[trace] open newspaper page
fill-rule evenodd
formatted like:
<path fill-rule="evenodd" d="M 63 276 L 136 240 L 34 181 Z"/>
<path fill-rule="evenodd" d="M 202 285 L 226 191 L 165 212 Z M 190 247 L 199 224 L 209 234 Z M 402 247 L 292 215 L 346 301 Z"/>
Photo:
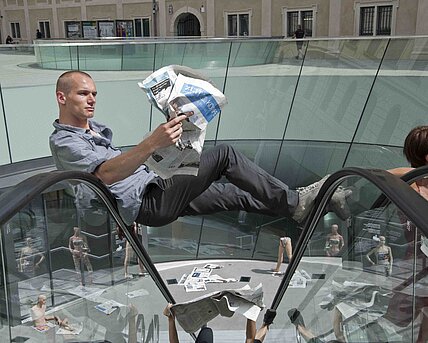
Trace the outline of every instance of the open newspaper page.
<path fill-rule="evenodd" d="M 263 301 L 263 294 L 262 285 L 260 284 L 252 290 L 248 284 L 241 289 L 231 290 L 225 290 L 211 293 L 187 302 L 173 305 L 171 309 L 176 318 L 183 330 L 189 333 L 196 332 L 205 324 L 219 315 L 227 317 L 232 317 L 235 313 L 239 313 L 251 320 L 256 321 L 261 310 L 265 307 Z"/>
<path fill-rule="evenodd" d="M 170 66 L 159 69 L 138 85 L 146 92 L 151 103 L 163 113 L 167 121 L 183 113 L 194 113 L 187 120 L 183 121 L 183 132 L 181 138 L 175 145 L 154 151 L 145 164 L 163 178 L 167 178 L 177 174 L 197 175 L 198 171 L 200 158 L 205 138 L 207 124 L 220 113 L 221 109 L 227 102 L 225 96 L 209 82 L 204 80 L 185 76 L 180 73 L 176 74 L 175 70 L 186 71 L 184 67 Z M 190 74 L 195 75 L 196 72 Z"/>

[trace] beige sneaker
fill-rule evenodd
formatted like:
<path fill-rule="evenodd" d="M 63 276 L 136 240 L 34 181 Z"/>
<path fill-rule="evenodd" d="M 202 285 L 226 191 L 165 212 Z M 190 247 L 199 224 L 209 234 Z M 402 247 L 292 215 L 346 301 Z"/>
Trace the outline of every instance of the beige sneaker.
<path fill-rule="evenodd" d="M 301 187 L 296 189 L 299 195 L 299 202 L 293 214 L 292 218 L 299 223 L 302 223 L 306 218 L 312 208 L 317 195 L 318 195 L 320 189 L 330 175 L 327 175 L 320 180 L 310 185 L 305 187 Z"/>

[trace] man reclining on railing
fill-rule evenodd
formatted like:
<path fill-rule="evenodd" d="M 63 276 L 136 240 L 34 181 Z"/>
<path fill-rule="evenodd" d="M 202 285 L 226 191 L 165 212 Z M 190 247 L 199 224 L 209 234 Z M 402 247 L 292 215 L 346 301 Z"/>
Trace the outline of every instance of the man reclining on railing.
<path fill-rule="evenodd" d="M 303 222 L 311 209 L 315 198 L 327 177 L 305 188 L 291 191 L 287 185 L 266 172 L 230 146 L 220 145 L 212 149 L 204 151 L 201 156 L 198 176 L 178 175 L 163 180 L 143 164 L 155 150 L 174 144 L 180 139 L 182 132 L 182 122 L 188 118 L 189 114 L 181 114 L 156 128 L 151 135 L 128 151 L 122 152 L 112 145 L 112 131 L 107 127 L 93 120 L 97 93 L 95 83 L 89 74 L 78 71 L 68 71 L 59 77 L 56 87 L 56 96 L 59 107 L 59 117 L 53 124 L 55 129 L 50 138 L 50 146 L 55 163 L 59 170 L 77 170 L 92 173 L 105 183 L 118 201 L 119 210 L 125 222 L 130 225 L 135 221 L 144 225 L 155 226 L 165 225 L 184 215 L 212 214 L 219 211 L 236 210 L 291 217 L 298 222 Z M 346 204 L 347 190 L 339 189 L 332 197 L 330 208 L 344 220 L 350 214 Z M 224 175 L 231 183 L 216 183 Z"/>

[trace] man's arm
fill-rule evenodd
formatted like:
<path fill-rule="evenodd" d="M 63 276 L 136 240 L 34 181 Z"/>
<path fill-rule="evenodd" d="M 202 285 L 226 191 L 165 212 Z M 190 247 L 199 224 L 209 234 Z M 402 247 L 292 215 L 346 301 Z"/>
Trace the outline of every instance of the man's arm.
<path fill-rule="evenodd" d="M 97 167 L 94 174 L 106 184 L 111 184 L 120 180 L 122 180 L 134 173 L 136 169 L 142 165 L 150 157 L 152 153 L 158 149 L 166 147 L 176 143 L 182 135 L 182 121 L 188 118 L 188 116 L 183 114 L 178 116 L 167 122 L 157 127 L 150 136 L 145 139 L 133 148 L 112 159 L 106 161 Z"/>
<path fill-rule="evenodd" d="M 246 327 L 246 343 L 254 343 L 254 341 L 256 333 L 256 322 L 252 320 L 248 319 L 247 318 Z"/>
<path fill-rule="evenodd" d="M 376 247 L 374 248 L 368 253 L 366 255 L 367 260 L 373 265 L 377 264 L 372 260 L 371 260 L 370 256 L 379 248 Z"/>
<path fill-rule="evenodd" d="M 343 236 L 340 235 L 339 242 L 340 240 L 340 245 L 339 250 L 343 250 L 342 249 L 344 246 L 344 241 Z"/>
<path fill-rule="evenodd" d="M 179 343 L 178 335 L 176 329 L 175 318 L 173 314 L 170 309 L 172 305 L 173 304 L 168 304 L 166 308 L 164 309 L 163 314 L 168 317 L 168 325 L 169 339 L 169 343 Z"/>
<path fill-rule="evenodd" d="M 392 174 L 397 176 L 400 177 L 414 169 L 415 168 L 404 167 L 401 167 L 397 168 L 386 170 Z"/>
<path fill-rule="evenodd" d="M 73 247 L 72 249 L 72 237 L 70 237 L 69 240 L 69 249 L 70 253 L 72 253 L 73 255 L 74 249 Z"/>

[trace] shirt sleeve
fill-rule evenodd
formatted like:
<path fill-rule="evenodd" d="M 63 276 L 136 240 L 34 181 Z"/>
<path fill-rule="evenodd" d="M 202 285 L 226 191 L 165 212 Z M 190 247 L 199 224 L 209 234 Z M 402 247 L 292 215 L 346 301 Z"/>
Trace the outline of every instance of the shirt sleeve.
<path fill-rule="evenodd" d="M 50 144 L 52 154 L 57 168 L 61 170 L 75 170 L 93 173 L 99 165 L 107 160 L 107 156 L 102 154 L 96 149 L 95 144 L 91 144 L 91 142 L 79 136 L 71 134 L 69 134 L 51 139 Z"/>

